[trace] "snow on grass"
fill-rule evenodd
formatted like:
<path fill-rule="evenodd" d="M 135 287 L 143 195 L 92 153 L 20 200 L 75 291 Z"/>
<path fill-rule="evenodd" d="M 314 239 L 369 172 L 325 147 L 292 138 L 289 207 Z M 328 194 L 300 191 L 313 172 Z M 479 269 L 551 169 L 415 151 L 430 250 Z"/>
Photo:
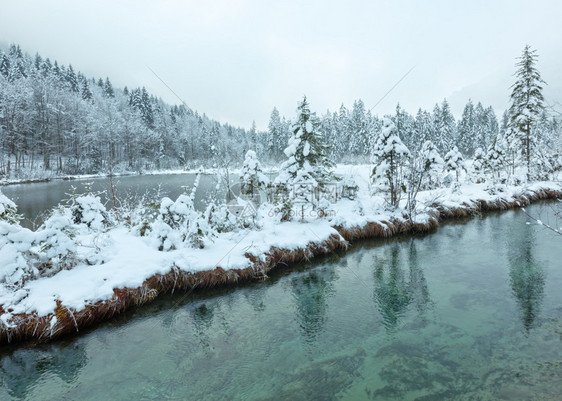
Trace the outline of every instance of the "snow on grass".
<path fill-rule="evenodd" d="M 260 229 L 242 229 L 218 234 L 201 249 L 185 246 L 165 252 L 158 251 L 150 237 L 143 237 L 123 226 L 112 228 L 101 235 L 84 231 L 80 236 L 80 245 L 77 250 L 78 260 L 83 261 L 69 270 L 63 270 L 50 277 L 44 277 L 27 281 L 20 289 L 0 284 L 0 304 L 5 311 L 0 320 L 9 326 L 12 315 L 36 313 L 40 316 L 46 316 L 54 312 L 59 300 L 64 307 L 78 311 L 90 304 L 108 300 L 114 296 L 114 288 L 139 288 L 146 279 L 158 274 L 166 274 L 174 268 L 193 273 L 213 269 L 219 266 L 224 269 L 243 269 L 253 265 L 246 255 L 251 254 L 263 259 L 272 247 L 289 250 L 302 249 L 311 243 L 320 243 L 339 233 L 334 227 L 339 226 L 345 228 L 362 227 L 372 222 L 381 223 L 403 218 L 403 210 L 387 212 L 384 197 L 371 195 L 370 180 L 371 165 L 347 166 L 339 165 L 336 169 L 337 175 L 352 177 L 358 186 L 357 199 L 341 199 L 330 206 L 331 213 L 325 218 L 310 218 L 280 223 L 274 218 L 264 218 Z M 509 199 L 529 191 L 537 191 L 543 188 L 561 190 L 561 186 L 554 182 L 542 182 L 521 186 L 503 186 L 493 195 L 486 184 L 466 184 L 454 189 L 448 188 L 420 192 L 418 196 L 418 211 L 413 221 L 417 223 L 427 223 L 430 218 L 431 204 L 439 204 L 450 208 L 472 205 L 479 200 L 492 201 L 500 199 Z M 97 218 L 98 214 L 88 212 L 83 218 L 101 229 L 101 223 Z M 99 208 L 94 199 L 84 198 L 83 209 L 90 211 Z M 9 256 L 5 247 L 1 253 L 4 259 Z M 11 201 L 5 199 L 3 203 L 9 206 Z M 406 205 L 404 199 L 400 206 Z"/>

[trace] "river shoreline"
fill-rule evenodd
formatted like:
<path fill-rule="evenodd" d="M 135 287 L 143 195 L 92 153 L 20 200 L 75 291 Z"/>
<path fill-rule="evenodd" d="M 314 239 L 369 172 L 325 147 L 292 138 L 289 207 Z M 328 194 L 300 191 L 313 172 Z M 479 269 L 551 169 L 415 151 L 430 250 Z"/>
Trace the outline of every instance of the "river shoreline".
<path fill-rule="evenodd" d="M 310 241 L 306 246 L 293 249 L 285 249 L 272 246 L 268 251 L 262 254 L 245 253 L 246 258 L 250 261 L 250 266 L 242 269 L 225 269 L 218 265 L 213 269 L 194 272 L 190 272 L 174 267 L 167 273 L 153 275 L 144 281 L 141 286 L 134 288 L 113 288 L 113 296 L 109 299 L 86 305 L 83 309 L 77 310 L 67 307 L 58 299 L 54 312 L 41 317 L 35 312 L 27 314 L 14 314 L 10 321 L 10 326 L 3 324 L 0 330 L 0 345 L 22 343 L 36 344 L 49 341 L 78 332 L 82 329 L 111 318 L 127 310 L 147 303 L 159 296 L 177 291 L 190 291 L 223 286 L 236 285 L 246 281 L 266 279 L 267 273 L 279 266 L 289 265 L 310 260 L 315 257 L 332 253 L 337 250 L 345 250 L 353 240 L 387 238 L 400 234 L 413 234 L 426 233 L 438 227 L 440 222 L 460 218 L 477 215 L 483 212 L 501 211 L 522 207 L 534 202 L 550 199 L 562 198 L 562 190 L 558 184 L 528 190 L 516 196 L 506 197 L 498 196 L 492 200 L 480 199 L 454 206 L 437 203 L 433 205 L 425 222 L 413 223 L 404 218 L 396 218 L 354 226 L 332 225 L 337 232 L 323 241 Z M 0 305 L 0 315 L 8 312 Z"/>
<path fill-rule="evenodd" d="M 92 179 L 102 179 L 126 177 L 134 177 L 160 175 L 183 175 L 196 174 L 200 173 L 204 175 L 214 175 L 218 173 L 217 168 L 193 168 L 191 169 L 183 169 L 157 170 L 134 172 L 129 171 L 120 173 L 105 173 L 95 174 L 73 175 L 65 175 L 40 178 L 18 179 L 4 180 L 6 179 L 0 179 L 0 187 L 5 187 L 15 185 L 53 182 L 58 181 L 80 181 Z M 264 166 L 264 170 L 266 174 L 276 174 L 278 170 L 278 167 L 270 167 Z M 228 172 L 232 174 L 239 174 L 241 169 L 237 169 L 232 169 Z"/>
<path fill-rule="evenodd" d="M 15 185 L 41 183 L 46 183 L 56 181 L 75 181 L 93 179 L 100 179 L 126 177 L 149 175 L 184 174 L 195 174 L 199 171 L 195 169 L 196 170 L 168 170 L 145 172 L 129 172 L 109 174 L 108 173 L 100 174 L 70 175 L 57 176 L 41 178 L 22 179 L 4 180 L 0 180 L 0 187 L 3 187 Z M 210 172 L 205 174 L 211 174 Z"/>

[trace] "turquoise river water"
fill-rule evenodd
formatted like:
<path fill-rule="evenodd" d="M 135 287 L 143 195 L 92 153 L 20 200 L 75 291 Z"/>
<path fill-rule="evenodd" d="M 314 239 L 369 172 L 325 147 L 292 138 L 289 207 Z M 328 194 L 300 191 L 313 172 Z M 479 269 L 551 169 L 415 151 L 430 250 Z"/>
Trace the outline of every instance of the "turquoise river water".
<path fill-rule="evenodd" d="M 70 338 L 37 347 L 0 347 L 0 400 L 64 400 L 540 400 L 562 399 L 562 238 L 537 225 L 526 224 L 528 218 L 520 211 L 510 211 L 447 224 L 428 236 L 357 243 L 347 254 L 325 257 L 308 264 L 281 268 L 268 279 L 233 288 L 165 297 Z M 527 208 L 532 214 L 553 222 L 552 202 Z"/>

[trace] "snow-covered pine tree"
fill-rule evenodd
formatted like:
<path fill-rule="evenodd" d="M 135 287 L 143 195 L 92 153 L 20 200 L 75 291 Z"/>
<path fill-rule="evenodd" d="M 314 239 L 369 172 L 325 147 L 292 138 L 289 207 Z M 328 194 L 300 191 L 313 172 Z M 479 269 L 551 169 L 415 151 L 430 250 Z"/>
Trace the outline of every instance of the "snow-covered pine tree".
<path fill-rule="evenodd" d="M 259 161 L 256 154 L 253 150 L 248 150 L 245 156 L 245 159 L 242 168 L 240 180 L 241 180 L 241 194 L 246 195 L 253 195 L 256 191 L 263 190 L 269 184 L 270 180 L 263 172 Z"/>
<path fill-rule="evenodd" d="M 534 169 L 532 177 L 533 179 L 542 180 L 547 180 L 551 179 L 550 174 L 554 171 L 553 160 L 548 150 L 541 147 L 537 147 L 534 152 L 533 160 L 534 165 Z"/>
<path fill-rule="evenodd" d="M 88 102 L 92 102 L 93 104 L 93 95 L 89 87 L 88 82 L 88 81 L 84 79 L 82 82 L 81 87 L 82 85 L 81 91 L 81 95 L 82 99 Z"/>
<path fill-rule="evenodd" d="M 444 161 L 432 141 L 428 140 L 423 144 L 418 157 L 421 165 L 419 167 L 424 174 L 421 181 L 421 188 L 426 190 L 433 189 L 439 186 L 443 172 L 444 166 Z"/>
<path fill-rule="evenodd" d="M 373 162 L 376 164 L 372 171 L 371 178 L 373 184 L 379 189 L 383 191 L 388 192 L 390 196 L 389 201 L 390 206 L 394 208 L 397 207 L 400 200 L 400 195 L 403 189 L 404 175 L 403 168 L 407 163 L 411 153 L 401 140 L 394 124 L 390 118 L 384 118 L 382 127 L 377 137 L 373 151 Z"/>
<path fill-rule="evenodd" d="M 484 107 L 479 101 L 474 108 L 474 122 L 472 139 L 475 147 L 487 148 L 486 142 L 486 117 Z"/>
<path fill-rule="evenodd" d="M 522 146 L 520 138 L 517 133 L 516 129 L 514 129 L 509 123 L 505 128 L 503 136 L 501 135 L 502 139 L 502 143 L 504 155 L 504 159 L 506 166 L 509 170 L 509 174 L 513 176 L 515 173 L 515 168 L 520 164 L 521 160 Z"/>
<path fill-rule="evenodd" d="M 426 111 L 419 108 L 415 118 L 414 125 L 415 138 L 412 149 L 421 149 L 425 141 L 434 138 L 434 127 L 432 119 L 430 113 Z"/>
<path fill-rule="evenodd" d="M 474 152 L 473 160 L 470 173 L 473 182 L 477 183 L 481 183 L 485 181 L 486 155 L 482 148 L 478 147 Z"/>
<path fill-rule="evenodd" d="M 115 96 L 114 90 L 112 85 L 107 76 L 104 84 L 103 82 L 103 95 L 109 98 L 114 98 Z"/>
<path fill-rule="evenodd" d="M 461 152 L 469 156 L 472 155 L 475 149 L 475 137 L 474 133 L 475 125 L 475 113 L 474 106 L 470 98 L 467 104 L 466 104 L 460 121 L 459 122 L 457 130 L 458 130 L 458 137 L 456 142 Z"/>
<path fill-rule="evenodd" d="M 27 59 L 26 61 L 19 46 L 14 47 L 13 44 L 10 48 L 11 65 L 9 73 L 9 81 L 13 82 L 18 80 L 22 78 L 27 78 L 28 74 L 26 67 L 29 63 Z M 13 52 L 12 49 L 17 49 Z"/>
<path fill-rule="evenodd" d="M 266 146 L 270 158 L 277 159 L 282 153 L 283 146 L 286 142 L 286 135 L 285 130 L 281 122 L 279 111 L 275 107 L 271 113 L 268 128 L 268 138 Z"/>
<path fill-rule="evenodd" d="M 499 131 L 499 125 L 497 117 L 493 108 L 490 106 L 484 110 L 484 122 L 485 126 L 484 131 L 485 131 L 484 140 L 480 146 L 484 149 L 491 144 L 493 140 L 497 135 Z"/>
<path fill-rule="evenodd" d="M 9 76 L 10 72 L 10 61 L 7 55 L 3 53 L 0 59 L 0 75 L 4 77 L 7 80 Z"/>
<path fill-rule="evenodd" d="M 485 168 L 491 175 L 493 181 L 497 183 L 500 182 L 502 174 L 501 174 L 505 169 L 508 162 L 506 159 L 506 154 L 508 145 L 503 137 L 499 132 L 489 147 L 486 154 L 485 159 Z"/>
<path fill-rule="evenodd" d="M 393 121 L 395 124 L 398 133 L 405 146 L 409 149 L 415 149 L 415 145 L 416 135 L 414 128 L 414 124 L 415 120 L 411 115 L 397 104 L 396 108 L 396 112 L 393 117 Z"/>
<path fill-rule="evenodd" d="M 367 123 L 365 107 L 362 99 L 354 102 L 349 121 L 349 131 L 347 136 L 350 153 L 356 156 L 365 154 L 367 145 Z"/>
<path fill-rule="evenodd" d="M 511 100 L 511 105 L 509 109 L 510 117 L 510 126 L 515 129 L 520 139 L 522 146 L 522 153 L 527 170 L 527 180 L 531 180 L 531 172 L 533 156 L 536 145 L 534 134 L 535 124 L 539 115 L 544 108 L 543 103 L 542 84 L 545 84 L 540 75 L 535 65 L 538 57 L 536 50 L 532 50 L 529 45 L 526 45 L 516 64 L 517 70 L 515 75 L 517 79 L 515 83 L 512 87 Z"/>
<path fill-rule="evenodd" d="M 69 65 L 65 78 L 67 83 L 67 85 L 71 91 L 75 93 L 79 93 L 80 91 L 79 82 L 78 84 L 78 79 L 73 69 L 72 65 Z"/>
<path fill-rule="evenodd" d="M 320 123 L 315 113 L 311 112 L 306 95 L 297 107 L 298 116 L 292 127 L 292 134 L 288 141 L 288 145 L 284 152 L 288 158 L 280 167 L 280 171 L 274 183 L 277 188 L 293 199 L 298 196 L 302 200 L 310 202 L 314 206 L 319 194 L 327 190 L 329 184 L 333 183 L 336 179 L 332 171 L 334 164 L 327 156 L 327 146 L 323 144 L 321 135 L 318 130 Z"/>
<path fill-rule="evenodd" d="M 325 115 L 321 119 L 321 127 L 320 127 L 324 142 L 332 144 L 328 150 L 327 157 L 330 159 L 335 159 L 339 158 L 339 151 L 336 145 L 338 143 L 337 139 L 337 134 L 334 123 L 333 114 L 328 110 Z"/>
<path fill-rule="evenodd" d="M 334 112 L 334 123 L 335 137 L 336 141 L 333 145 L 338 151 L 339 155 L 346 157 L 350 157 L 351 153 L 351 149 L 348 137 L 350 129 L 350 114 L 343 103 L 340 107 L 339 112 Z"/>
<path fill-rule="evenodd" d="M 450 148 L 456 137 L 456 123 L 446 99 L 444 99 L 440 107 L 436 104 L 434 108 L 433 120 L 434 124 L 434 138 L 430 138 L 440 151 L 443 152 Z"/>
<path fill-rule="evenodd" d="M 89 192 L 87 194 L 78 196 L 73 196 L 70 201 L 70 207 L 73 223 L 84 232 L 102 232 L 110 225 L 109 216 L 105 207 L 98 196 Z"/>
<path fill-rule="evenodd" d="M 445 167 L 448 173 L 455 172 L 456 182 L 459 183 L 459 175 L 461 170 L 465 169 L 464 164 L 464 160 L 462 155 L 455 145 L 444 157 Z"/>

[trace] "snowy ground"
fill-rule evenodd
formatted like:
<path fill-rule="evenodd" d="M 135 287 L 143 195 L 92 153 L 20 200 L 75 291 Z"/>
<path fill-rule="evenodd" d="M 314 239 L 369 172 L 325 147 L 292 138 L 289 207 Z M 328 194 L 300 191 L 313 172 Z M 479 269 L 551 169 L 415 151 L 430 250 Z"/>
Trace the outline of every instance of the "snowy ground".
<path fill-rule="evenodd" d="M 19 290 L 0 284 L 0 304 L 5 311 L 0 321 L 9 326 L 12 315 L 36 313 L 40 316 L 46 316 L 54 312 L 57 299 L 66 307 L 79 311 L 89 304 L 110 299 L 114 294 L 113 288 L 137 288 L 152 275 L 168 273 L 173 267 L 189 272 L 213 269 L 218 266 L 224 269 L 241 269 L 253 265 L 245 255 L 249 253 L 261 257 L 273 247 L 288 249 L 304 248 L 312 242 L 321 242 L 338 233 L 332 226 L 341 226 L 347 228 L 363 226 L 370 222 L 379 222 L 402 218 L 403 210 L 392 213 L 385 211 L 385 200 L 379 196 L 372 196 L 369 180 L 370 166 L 340 166 L 335 170 L 339 176 L 353 176 L 360 189 L 355 200 L 343 199 L 332 205 L 328 217 L 280 223 L 273 218 L 264 220 L 261 229 L 241 229 L 220 234 L 211 241 L 207 241 L 204 250 L 187 246 L 165 252 L 159 251 L 151 238 L 143 237 L 123 226 L 118 226 L 101 233 L 82 234 L 76 254 L 89 262 L 79 263 L 70 270 L 64 270 L 51 277 L 41 278 L 29 281 Z M 542 182 L 524 186 L 512 187 L 502 187 L 503 192 L 491 195 L 486 189 L 488 184 L 465 184 L 457 191 L 447 188 L 419 193 L 417 218 L 421 223 L 428 219 L 428 205 L 436 203 L 449 207 L 460 207 L 478 200 L 492 201 L 501 198 L 509 199 L 526 192 L 546 188 L 561 190 L 560 184 L 555 182 Z M 88 260 L 93 248 L 96 252 L 94 262 Z"/>

